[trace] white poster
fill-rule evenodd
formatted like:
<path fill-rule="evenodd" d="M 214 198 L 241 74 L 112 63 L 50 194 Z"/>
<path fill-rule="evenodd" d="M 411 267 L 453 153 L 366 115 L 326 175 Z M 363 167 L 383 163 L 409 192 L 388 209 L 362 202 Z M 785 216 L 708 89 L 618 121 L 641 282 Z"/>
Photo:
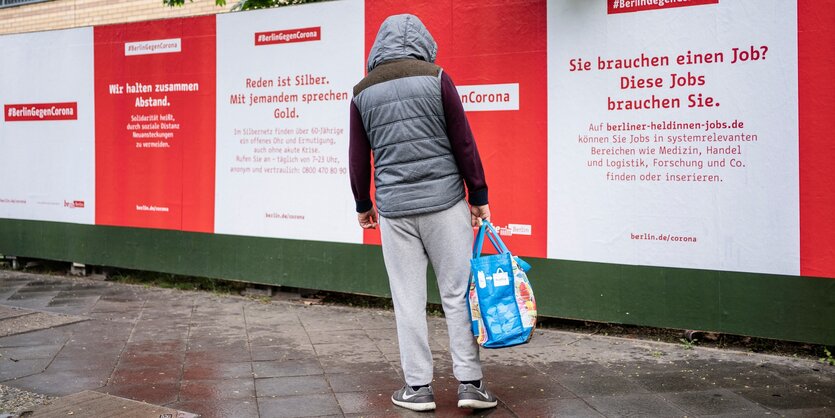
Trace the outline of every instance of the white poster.
<path fill-rule="evenodd" d="M 353 86 L 364 76 L 364 3 L 360 1 L 339 1 L 248 13 L 220 14 L 217 21 L 217 101 L 217 154 L 215 220 L 215 233 L 357 243 L 362 243 L 362 230 L 358 227 L 348 174 L 349 109 Z"/>
<path fill-rule="evenodd" d="M 797 13 L 794 1 L 740 0 L 713 2 L 670 3 L 674 8 L 624 10 L 631 2 L 614 2 L 615 15 L 607 1 L 567 0 L 548 2 L 549 171 L 549 258 L 629 264 L 799 275 L 797 48 Z"/>
<path fill-rule="evenodd" d="M 95 178 L 93 56 L 93 29 L 89 28 L 0 36 L 0 56 L 4 62 L 0 84 L 0 105 L 4 113 L 0 119 L 0 218 L 67 222 L 93 224 L 95 215 Z"/>

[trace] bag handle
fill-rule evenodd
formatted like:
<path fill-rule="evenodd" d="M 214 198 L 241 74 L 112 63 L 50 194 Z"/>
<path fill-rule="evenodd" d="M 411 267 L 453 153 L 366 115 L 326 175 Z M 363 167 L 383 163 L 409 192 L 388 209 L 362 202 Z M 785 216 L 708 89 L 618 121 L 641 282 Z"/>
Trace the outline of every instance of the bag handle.
<path fill-rule="evenodd" d="M 495 249 L 501 253 L 509 253 L 510 251 L 503 242 L 500 237 L 499 233 L 489 221 L 483 221 L 487 226 L 490 232 L 487 235 L 493 245 Z"/>
<path fill-rule="evenodd" d="M 483 220 L 475 240 L 473 250 L 473 258 L 477 258 L 481 256 L 481 251 L 483 246 L 485 234 L 487 236 L 496 251 L 500 253 L 509 253 L 509 251 L 501 239 L 498 232 L 489 221 Z"/>

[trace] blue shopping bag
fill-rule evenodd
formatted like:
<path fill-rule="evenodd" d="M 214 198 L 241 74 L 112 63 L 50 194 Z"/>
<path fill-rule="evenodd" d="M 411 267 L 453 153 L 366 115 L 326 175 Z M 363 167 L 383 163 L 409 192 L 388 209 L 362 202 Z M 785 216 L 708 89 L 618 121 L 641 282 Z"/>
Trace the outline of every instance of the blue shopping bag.
<path fill-rule="evenodd" d="M 497 231 L 488 221 L 484 221 L 477 234 L 473 248 L 473 256 L 471 260 L 471 274 L 469 286 L 468 299 L 473 331 L 479 345 L 488 348 L 497 348 L 513 346 L 528 342 L 533 334 L 536 321 L 536 304 L 526 272 L 531 266 L 519 258 L 513 256 L 502 241 Z M 493 255 L 481 255 L 485 234 L 499 254 Z"/>

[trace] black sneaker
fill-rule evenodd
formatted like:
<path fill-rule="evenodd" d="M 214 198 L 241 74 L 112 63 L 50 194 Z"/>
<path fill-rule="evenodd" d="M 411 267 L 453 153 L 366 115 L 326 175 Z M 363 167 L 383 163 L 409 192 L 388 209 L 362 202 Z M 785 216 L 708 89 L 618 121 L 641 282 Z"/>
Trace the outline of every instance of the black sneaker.
<path fill-rule="evenodd" d="M 477 387 L 472 384 L 459 384 L 458 393 L 458 407 L 461 408 L 481 409 L 488 408 L 492 408 L 497 406 L 497 400 L 495 396 L 487 390 L 483 380 L 480 387 Z"/>
<path fill-rule="evenodd" d="M 427 411 L 434 410 L 436 406 L 434 399 L 434 395 L 431 386 L 427 386 L 421 387 L 416 391 L 406 384 L 404 387 L 394 392 L 391 399 L 394 404 L 401 407 L 415 411 Z"/>

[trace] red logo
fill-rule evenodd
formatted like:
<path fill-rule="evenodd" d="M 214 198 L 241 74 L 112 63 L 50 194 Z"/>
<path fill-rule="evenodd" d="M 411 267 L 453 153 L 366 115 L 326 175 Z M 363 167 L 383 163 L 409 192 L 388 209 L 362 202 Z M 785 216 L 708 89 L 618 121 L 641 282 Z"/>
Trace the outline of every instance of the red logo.
<path fill-rule="evenodd" d="M 77 120 L 77 102 L 64 102 L 62 103 L 47 103 L 25 104 L 9 104 L 4 106 L 5 121 L 9 122 L 24 121 L 74 120 Z"/>
<path fill-rule="evenodd" d="M 71 202 L 65 200 L 64 203 L 64 207 L 73 209 L 76 208 L 84 208 L 85 206 L 85 202 L 81 200 L 75 200 Z"/>
<path fill-rule="evenodd" d="M 720 0 L 608 0 L 608 14 L 626 13 L 653 10 L 693 6 L 711 4 L 718 4 Z"/>
<path fill-rule="evenodd" d="M 303 28 L 266 32 L 259 32 L 254 34 L 255 46 L 265 45 L 291 43 L 300 42 L 319 41 L 321 38 L 321 27 L 309 27 L 307 28 Z"/>

